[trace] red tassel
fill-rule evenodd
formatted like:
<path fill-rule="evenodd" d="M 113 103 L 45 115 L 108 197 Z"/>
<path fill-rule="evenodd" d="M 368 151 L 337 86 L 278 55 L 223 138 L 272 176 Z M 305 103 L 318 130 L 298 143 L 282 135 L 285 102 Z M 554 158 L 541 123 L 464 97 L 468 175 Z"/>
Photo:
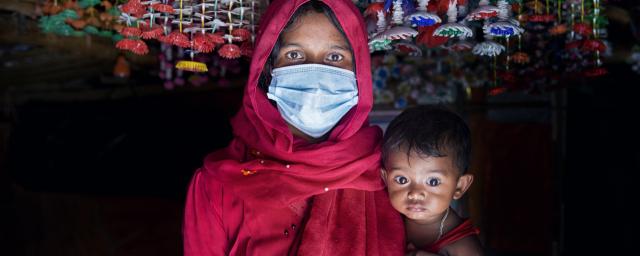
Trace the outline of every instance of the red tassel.
<path fill-rule="evenodd" d="M 199 34 L 195 35 L 192 41 L 192 48 L 199 52 L 208 53 L 212 51 L 215 47 L 215 43 L 210 40 L 208 36 L 198 33 Z"/>
<path fill-rule="evenodd" d="M 238 29 L 234 29 L 231 33 L 235 40 L 235 38 L 239 38 L 240 39 L 236 41 L 245 41 L 250 38 L 251 34 L 247 29 L 239 28 Z"/>
<path fill-rule="evenodd" d="M 146 31 L 145 31 L 141 33 L 141 37 L 144 39 L 156 39 L 163 35 L 163 33 L 164 31 L 162 27 L 158 26 Z"/>
<path fill-rule="evenodd" d="M 221 57 L 229 59 L 233 59 L 238 58 L 241 56 L 241 52 L 240 47 L 234 44 L 224 44 L 226 45 L 222 46 L 218 52 Z"/>
<path fill-rule="evenodd" d="M 130 14 L 136 17 L 140 17 L 146 13 L 145 8 L 141 3 L 140 0 L 130 0 L 130 1 L 122 5 L 121 11 Z"/>
<path fill-rule="evenodd" d="M 225 43 L 223 36 L 220 35 L 216 33 L 217 34 L 206 34 L 206 35 L 209 39 L 212 42 L 216 45 L 220 45 Z"/>
<path fill-rule="evenodd" d="M 167 13 L 169 14 L 173 14 L 175 11 L 173 7 L 169 5 L 165 4 L 156 3 L 151 6 L 153 9 L 159 12 Z"/>
<path fill-rule="evenodd" d="M 169 34 L 170 35 L 164 36 L 161 40 L 161 41 L 166 43 L 175 45 L 183 48 L 187 48 L 190 46 L 190 42 L 188 38 L 185 34 L 181 33 L 178 31 L 174 31 Z"/>
<path fill-rule="evenodd" d="M 133 27 L 124 27 L 120 32 L 120 34 L 126 37 L 139 37 L 141 33 L 141 31 L 139 28 Z"/>
<path fill-rule="evenodd" d="M 131 50 L 133 52 L 139 55 L 143 55 L 148 53 L 148 48 L 145 42 L 141 40 L 136 40 L 136 44 L 134 46 Z"/>
<path fill-rule="evenodd" d="M 144 41 L 137 39 L 139 40 L 127 39 L 122 39 L 116 44 L 116 48 L 123 50 L 128 50 L 136 54 L 141 55 L 148 53 L 148 48 L 145 42 Z"/>
<path fill-rule="evenodd" d="M 583 23 L 578 23 L 573 26 L 574 31 L 579 34 L 585 36 L 590 36 L 592 33 L 592 28 L 589 24 Z"/>
<path fill-rule="evenodd" d="M 600 40 L 585 40 L 585 41 L 582 45 L 582 50 L 585 51 L 591 51 L 593 52 L 598 51 L 602 52 L 606 50 L 606 45 Z"/>
<path fill-rule="evenodd" d="M 531 15 L 528 20 L 530 22 L 545 23 L 549 23 L 555 21 L 555 16 L 554 14 L 550 14 L 542 15 L 544 14 L 540 14 L 536 15 Z"/>

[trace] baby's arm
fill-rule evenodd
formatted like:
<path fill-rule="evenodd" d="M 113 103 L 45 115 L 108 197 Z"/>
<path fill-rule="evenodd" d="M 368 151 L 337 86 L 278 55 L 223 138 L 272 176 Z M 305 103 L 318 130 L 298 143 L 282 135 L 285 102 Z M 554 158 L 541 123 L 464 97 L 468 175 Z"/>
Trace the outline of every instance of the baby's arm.
<path fill-rule="evenodd" d="M 445 251 L 444 255 L 457 256 L 483 256 L 483 250 L 479 240 L 477 236 L 473 235 L 474 236 L 468 236 L 459 240 L 454 243 L 447 246 L 441 252 Z"/>
<path fill-rule="evenodd" d="M 407 247 L 407 254 L 406 252 L 405 256 L 439 256 L 438 254 L 430 253 L 425 251 L 419 250 L 418 251 L 412 243 L 409 243 Z"/>

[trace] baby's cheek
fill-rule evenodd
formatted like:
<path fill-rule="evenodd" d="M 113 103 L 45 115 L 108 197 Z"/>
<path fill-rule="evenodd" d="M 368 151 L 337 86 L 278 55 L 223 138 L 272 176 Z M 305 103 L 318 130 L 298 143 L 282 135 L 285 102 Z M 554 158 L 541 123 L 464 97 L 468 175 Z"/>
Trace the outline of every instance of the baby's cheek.
<path fill-rule="evenodd" d="M 405 194 L 401 191 L 390 191 L 389 197 L 392 205 L 396 210 L 401 211 L 402 211 L 405 199 L 403 195 Z"/>

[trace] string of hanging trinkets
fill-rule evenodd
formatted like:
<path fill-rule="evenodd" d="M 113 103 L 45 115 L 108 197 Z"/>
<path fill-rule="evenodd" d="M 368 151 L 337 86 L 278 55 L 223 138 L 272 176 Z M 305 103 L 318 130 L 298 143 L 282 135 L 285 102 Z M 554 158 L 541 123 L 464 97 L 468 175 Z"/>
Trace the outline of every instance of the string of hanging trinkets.
<path fill-rule="evenodd" d="M 252 53 L 256 23 L 259 13 L 255 10 L 259 5 L 259 1 L 251 0 L 155 0 L 148 1 L 130 0 L 120 7 L 122 14 L 120 18 L 127 26 L 128 31 L 131 27 L 139 28 L 141 32 L 130 36 L 129 40 L 133 40 L 139 45 L 145 44 L 144 40 L 155 40 L 176 47 L 183 48 L 187 58 L 177 62 L 175 68 L 182 70 L 194 72 L 208 72 L 207 64 L 197 60 L 197 55 L 217 52 L 222 58 L 233 59 L 243 56 L 250 57 Z M 130 43 L 115 46 L 121 49 L 131 51 L 137 54 L 143 54 L 148 51 L 134 50 Z M 249 19 L 245 18 L 249 14 Z"/>
<path fill-rule="evenodd" d="M 372 53 L 383 52 L 398 54 L 413 57 L 423 56 L 422 52 L 444 51 L 457 60 L 462 59 L 457 55 L 471 53 L 479 58 L 474 59 L 463 57 L 466 62 L 459 66 L 475 67 L 477 61 L 483 62 L 486 70 L 484 80 L 498 92 L 514 89 L 519 89 L 538 92 L 551 89 L 562 79 L 599 76 L 608 73 L 603 66 L 602 59 L 609 50 L 606 40 L 606 19 L 601 15 L 603 7 L 600 0 L 423 0 L 414 1 L 404 0 L 381 0 L 377 1 L 361 1 L 369 33 L 369 48 Z M 428 56 L 434 56 L 431 52 Z"/>

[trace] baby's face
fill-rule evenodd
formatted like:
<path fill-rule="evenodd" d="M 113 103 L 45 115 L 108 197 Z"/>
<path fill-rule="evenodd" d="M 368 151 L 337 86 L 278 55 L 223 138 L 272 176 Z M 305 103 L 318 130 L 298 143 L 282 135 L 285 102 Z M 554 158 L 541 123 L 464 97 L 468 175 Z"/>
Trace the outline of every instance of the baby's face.
<path fill-rule="evenodd" d="M 417 222 L 429 223 L 434 220 L 438 220 L 443 212 L 449 207 L 451 200 L 460 198 L 465 191 L 464 184 L 458 184 L 460 175 L 450 156 L 440 157 L 427 157 L 413 152 L 409 155 L 403 150 L 397 150 L 388 155 L 385 160 L 385 165 L 383 171 L 383 177 L 387 185 L 390 199 L 393 207 L 408 218 Z"/>

